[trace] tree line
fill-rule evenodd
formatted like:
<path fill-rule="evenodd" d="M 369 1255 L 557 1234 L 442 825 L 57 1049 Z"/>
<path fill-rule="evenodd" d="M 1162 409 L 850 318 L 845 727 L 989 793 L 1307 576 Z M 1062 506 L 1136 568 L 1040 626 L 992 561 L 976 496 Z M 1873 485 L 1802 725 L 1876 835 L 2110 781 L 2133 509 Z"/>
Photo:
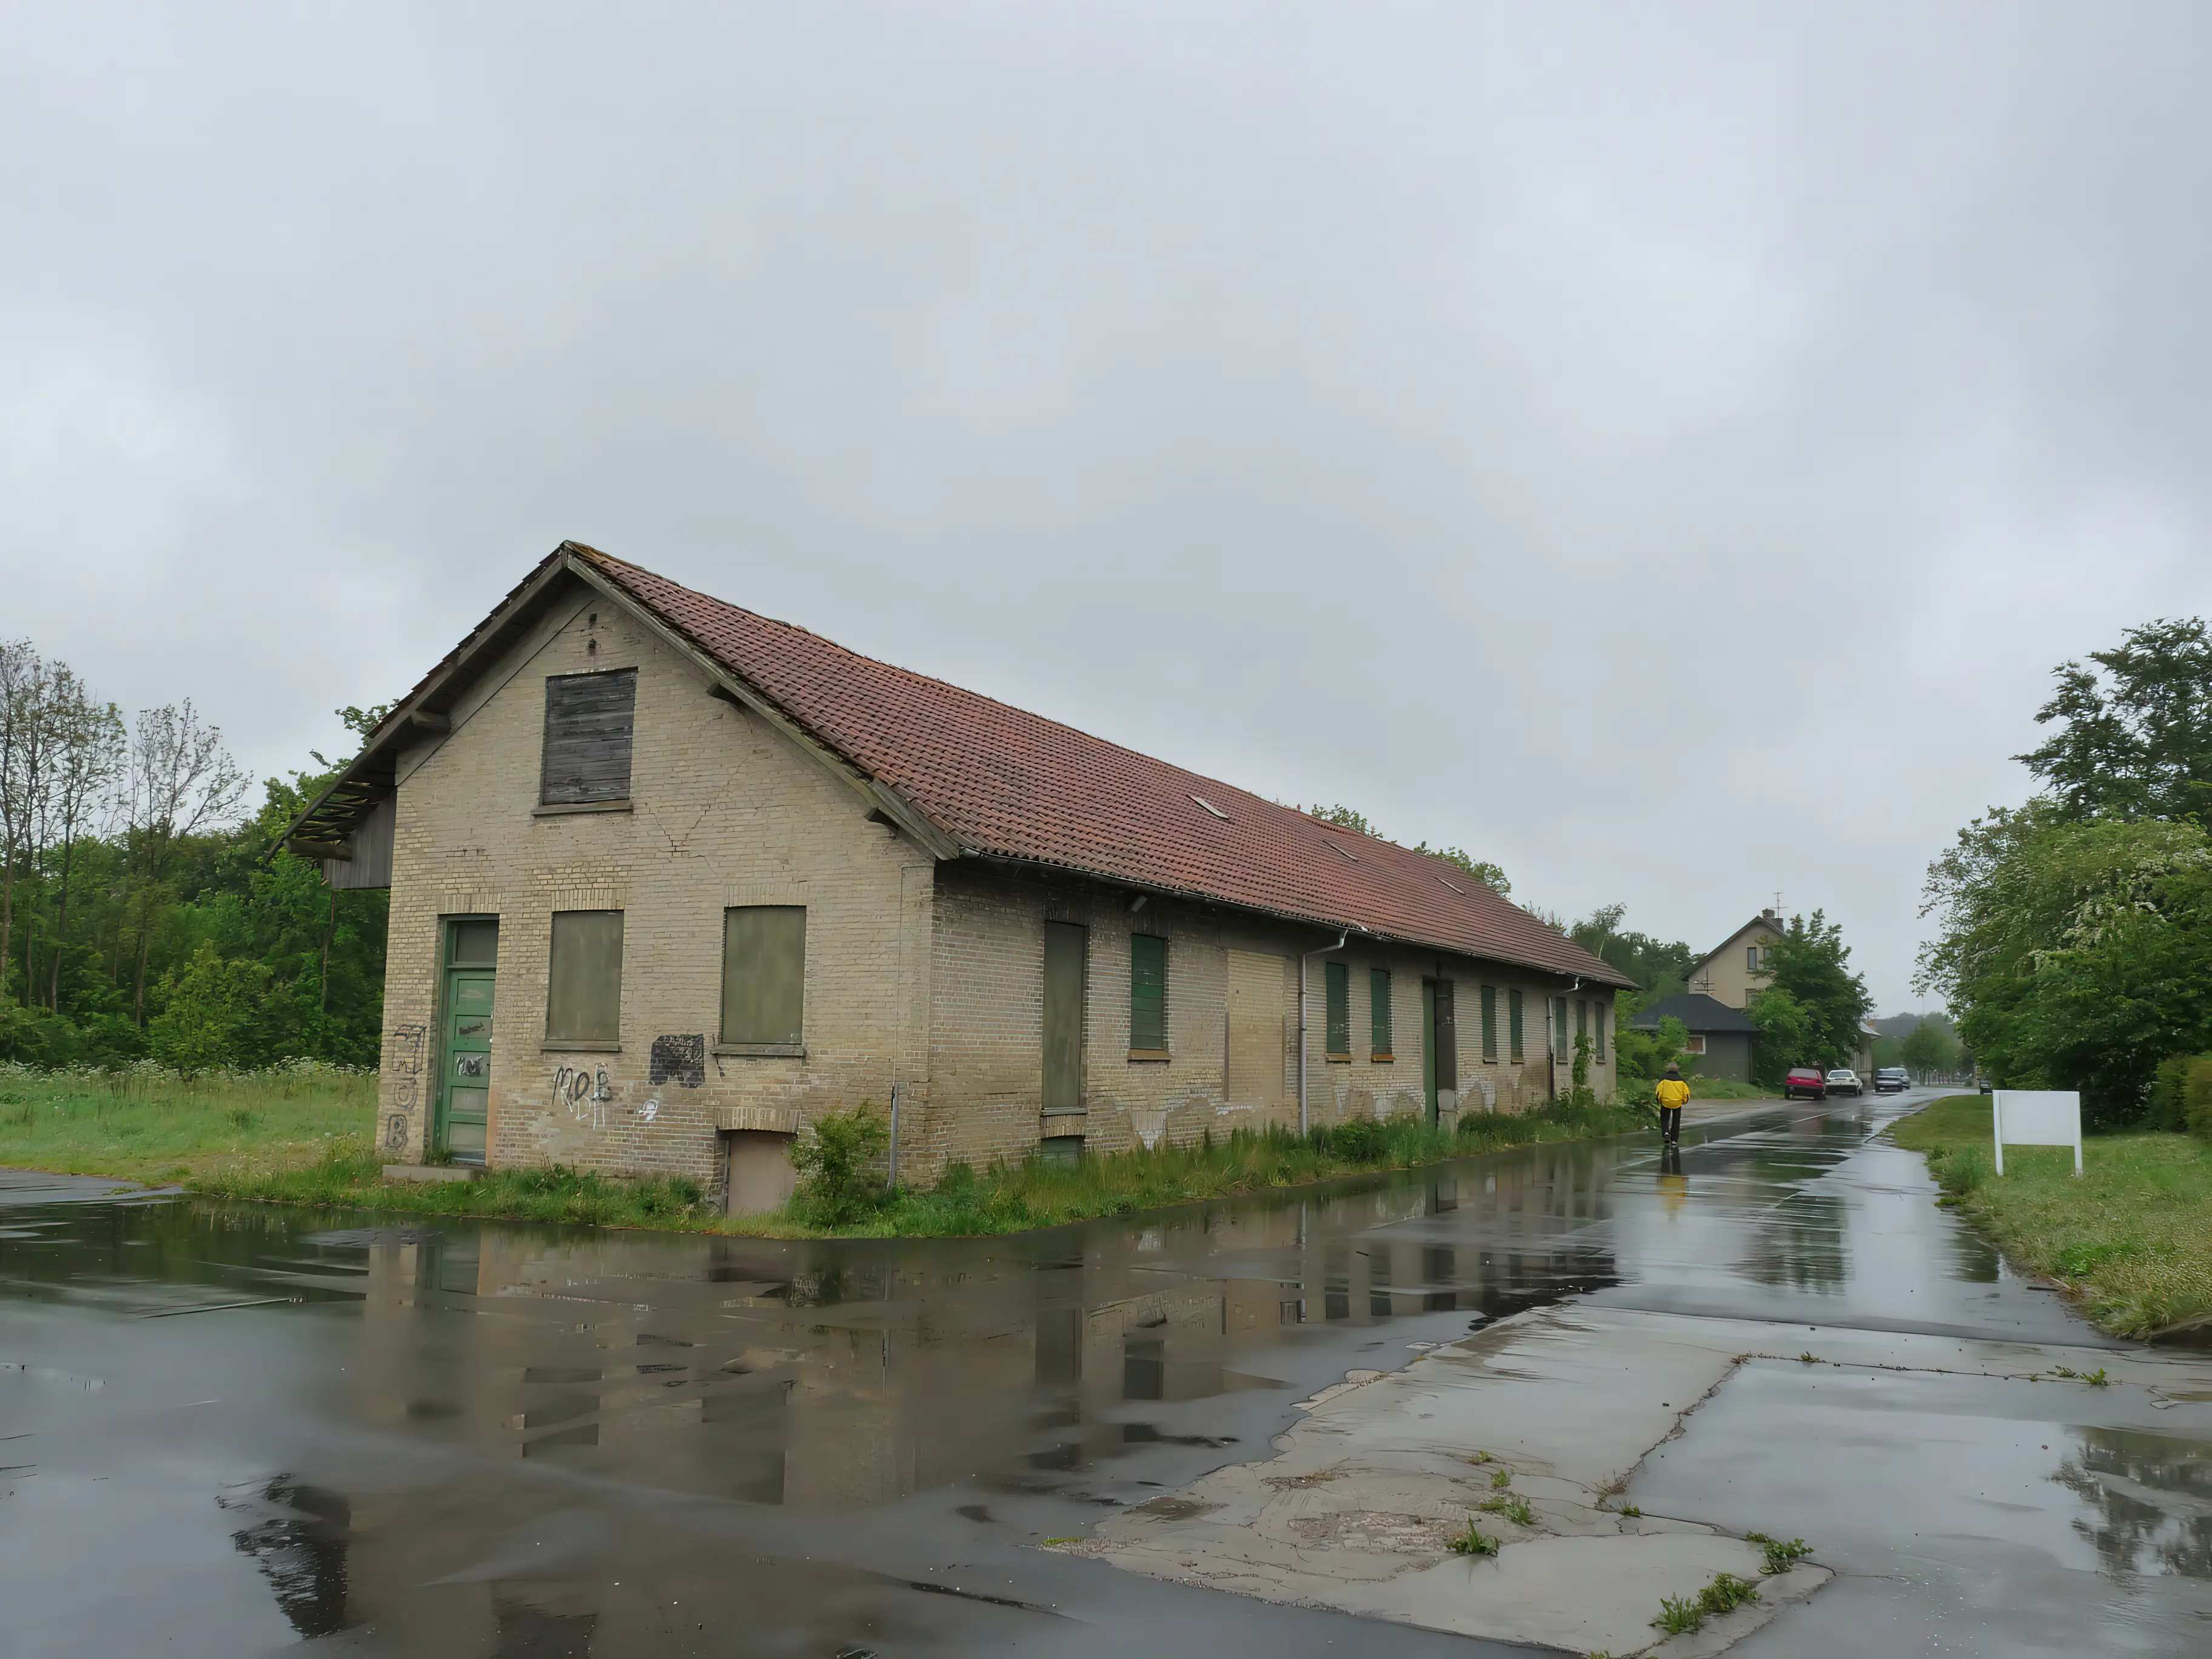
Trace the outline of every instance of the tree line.
<path fill-rule="evenodd" d="M 2003 1085 L 2079 1090 L 2088 1121 L 2106 1128 L 2142 1122 L 2153 1115 L 2153 1083 L 2163 1062 L 2212 1050 L 2212 844 L 2203 822 L 2212 802 L 2212 637 L 2203 619 L 2160 620 L 2127 630 L 2118 645 L 2053 670 L 2057 689 L 2035 715 L 2050 736 L 2021 760 L 2041 786 L 2020 808 L 1993 808 L 1972 822 L 1928 871 L 1922 909 L 1936 929 L 1920 959 L 1917 986 L 1944 994 L 1984 1073 Z"/>
<path fill-rule="evenodd" d="M 147 1056 L 186 1069 L 263 1066 L 299 1057 L 373 1066 L 379 1050 L 387 894 L 331 892 L 316 866 L 288 853 L 268 855 L 272 840 L 335 772 L 319 754 L 314 769 L 264 781 L 258 809 L 248 811 L 252 787 L 213 726 L 189 699 L 125 714 L 69 666 L 21 640 L 0 642 L 0 1058 L 44 1066 L 121 1066 Z M 340 711 L 361 732 L 374 712 Z"/>

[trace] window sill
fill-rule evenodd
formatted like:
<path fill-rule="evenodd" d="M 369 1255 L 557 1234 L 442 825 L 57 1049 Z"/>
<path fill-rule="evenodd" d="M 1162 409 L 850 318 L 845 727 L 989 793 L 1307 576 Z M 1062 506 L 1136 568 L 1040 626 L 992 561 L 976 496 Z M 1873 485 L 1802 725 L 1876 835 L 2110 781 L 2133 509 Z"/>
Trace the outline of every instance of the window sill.
<path fill-rule="evenodd" d="M 631 812 L 634 803 L 629 799 L 611 800 L 574 803 L 540 804 L 532 809 L 532 817 L 546 817 L 599 812 Z"/>
<path fill-rule="evenodd" d="M 1168 1062 L 1171 1057 L 1170 1051 L 1164 1049 L 1148 1049 L 1131 1048 L 1127 1054 L 1130 1062 L 1157 1063 Z"/>
<path fill-rule="evenodd" d="M 618 1053 L 622 1052 L 622 1045 L 617 1042 L 599 1042 L 547 1039 L 540 1043 L 540 1052 Z"/>
<path fill-rule="evenodd" d="M 1390 1053 L 1375 1053 L 1369 1057 L 1370 1064 L 1395 1064 L 1395 1054 Z"/>
<path fill-rule="evenodd" d="M 715 1043 L 710 1052 L 718 1056 L 805 1058 L 806 1051 L 803 1044 L 787 1043 Z"/>
<path fill-rule="evenodd" d="M 1325 1055 L 1326 1064 L 1350 1064 L 1352 1057 L 1349 1053 L 1329 1053 Z"/>

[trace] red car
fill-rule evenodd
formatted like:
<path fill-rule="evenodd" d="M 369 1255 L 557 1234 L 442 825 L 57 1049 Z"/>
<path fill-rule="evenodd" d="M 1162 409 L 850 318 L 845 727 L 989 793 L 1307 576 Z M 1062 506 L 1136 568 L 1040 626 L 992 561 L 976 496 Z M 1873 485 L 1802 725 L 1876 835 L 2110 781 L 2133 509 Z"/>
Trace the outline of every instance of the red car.
<path fill-rule="evenodd" d="M 1783 1097 L 1787 1100 L 1802 1095 L 1808 1099 L 1825 1100 L 1827 1091 L 1826 1073 L 1815 1067 L 1797 1067 L 1788 1071 L 1784 1085 Z"/>

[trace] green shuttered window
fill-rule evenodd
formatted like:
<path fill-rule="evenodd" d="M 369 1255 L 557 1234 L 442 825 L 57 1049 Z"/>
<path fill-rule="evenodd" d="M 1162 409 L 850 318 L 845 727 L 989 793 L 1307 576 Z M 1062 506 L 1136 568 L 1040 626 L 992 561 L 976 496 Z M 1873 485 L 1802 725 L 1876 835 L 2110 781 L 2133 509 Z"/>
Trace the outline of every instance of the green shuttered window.
<path fill-rule="evenodd" d="M 1350 1057 L 1348 964 L 1332 961 L 1325 964 L 1326 1002 L 1326 1053 L 1331 1057 Z"/>
<path fill-rule="evenodd" d="M 1570 1042 L 1567 1026 L 1567 1000 L 1563 997 L 1547 998 L 1551 1033 L 1551 1048 L 1554 1059 L 1563 1064 L 1571 1060 Z"/>
<path fill-rule="evenodd" d="M 1515 988 L 1508 992 L 1510 1061 L 1520 1064 L 1525 1058 L 1523 992 Z"/>
<path fill-rule="evenodd" d="M 627 799 L 630 792 L 636 670 L 624 669 L 611 672 L 550 677 L 545 682 L 544 722 L 541 769 L 541 803 L 552 806 Z"/>
<path fill-rule="evenodd" d="M 1480 988 L 1482 1058 L 1486 1062 L 1495 1062 L 1498 1059 L 1497 992 L 1494 987 L 1486 985 Z"/>
<path fill-rule="evenodd" d="M 1388 1058 L 1393 1054 L 1391 994 L 1391 974 L 1387 970 L 1376 969 L 1370 971 L 1370 994 L 1371 1054 L 1374 1059 Z"/>
<path fill-rule="evenodd" d="M 1592 1005 L 1592 1022 L 1595 1047 L 1595 1059 L 1601 1064 L 1606 1060 L 1606 1033 L 1607 1005 L 1601 1000 Z"/>
<path fill-rule="evenodd" d="M 721 994 L 720 1041 L 723 1044 L 797 1047 L 802 1043 L 805 945 L 805 908 L 794 906 L 763 906 L 726 908 Z"/>
<path fill-rule="evenodd" d="M 562 912 L 552 915 L 546 1027 L 547 1042 L 613 1045 L 618 1042 L 623 943 L 623 913 L 618 910 Z"/>
<path fill-rule="evenodd" d="M 1164 938 L 1143 934 L 1131 935 L 1130 1031 L 1129 1046 L 1132 1053 L 1164 1054 L 1168 1048 L 1166 1017 L 1167 1000 L 1168 943 Z"/>

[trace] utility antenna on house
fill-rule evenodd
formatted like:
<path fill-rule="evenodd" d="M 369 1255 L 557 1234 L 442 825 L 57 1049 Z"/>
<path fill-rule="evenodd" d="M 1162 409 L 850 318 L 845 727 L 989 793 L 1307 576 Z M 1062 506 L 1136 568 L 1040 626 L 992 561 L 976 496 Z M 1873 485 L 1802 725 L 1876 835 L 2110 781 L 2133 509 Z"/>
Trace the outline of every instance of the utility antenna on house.
<path fill-rule="evenodd" d="M 1783 905 L 1783 892 L 1778 889 L 1775 894 L 1775 906 L 1773 914 L 1778 915 Z"/>

